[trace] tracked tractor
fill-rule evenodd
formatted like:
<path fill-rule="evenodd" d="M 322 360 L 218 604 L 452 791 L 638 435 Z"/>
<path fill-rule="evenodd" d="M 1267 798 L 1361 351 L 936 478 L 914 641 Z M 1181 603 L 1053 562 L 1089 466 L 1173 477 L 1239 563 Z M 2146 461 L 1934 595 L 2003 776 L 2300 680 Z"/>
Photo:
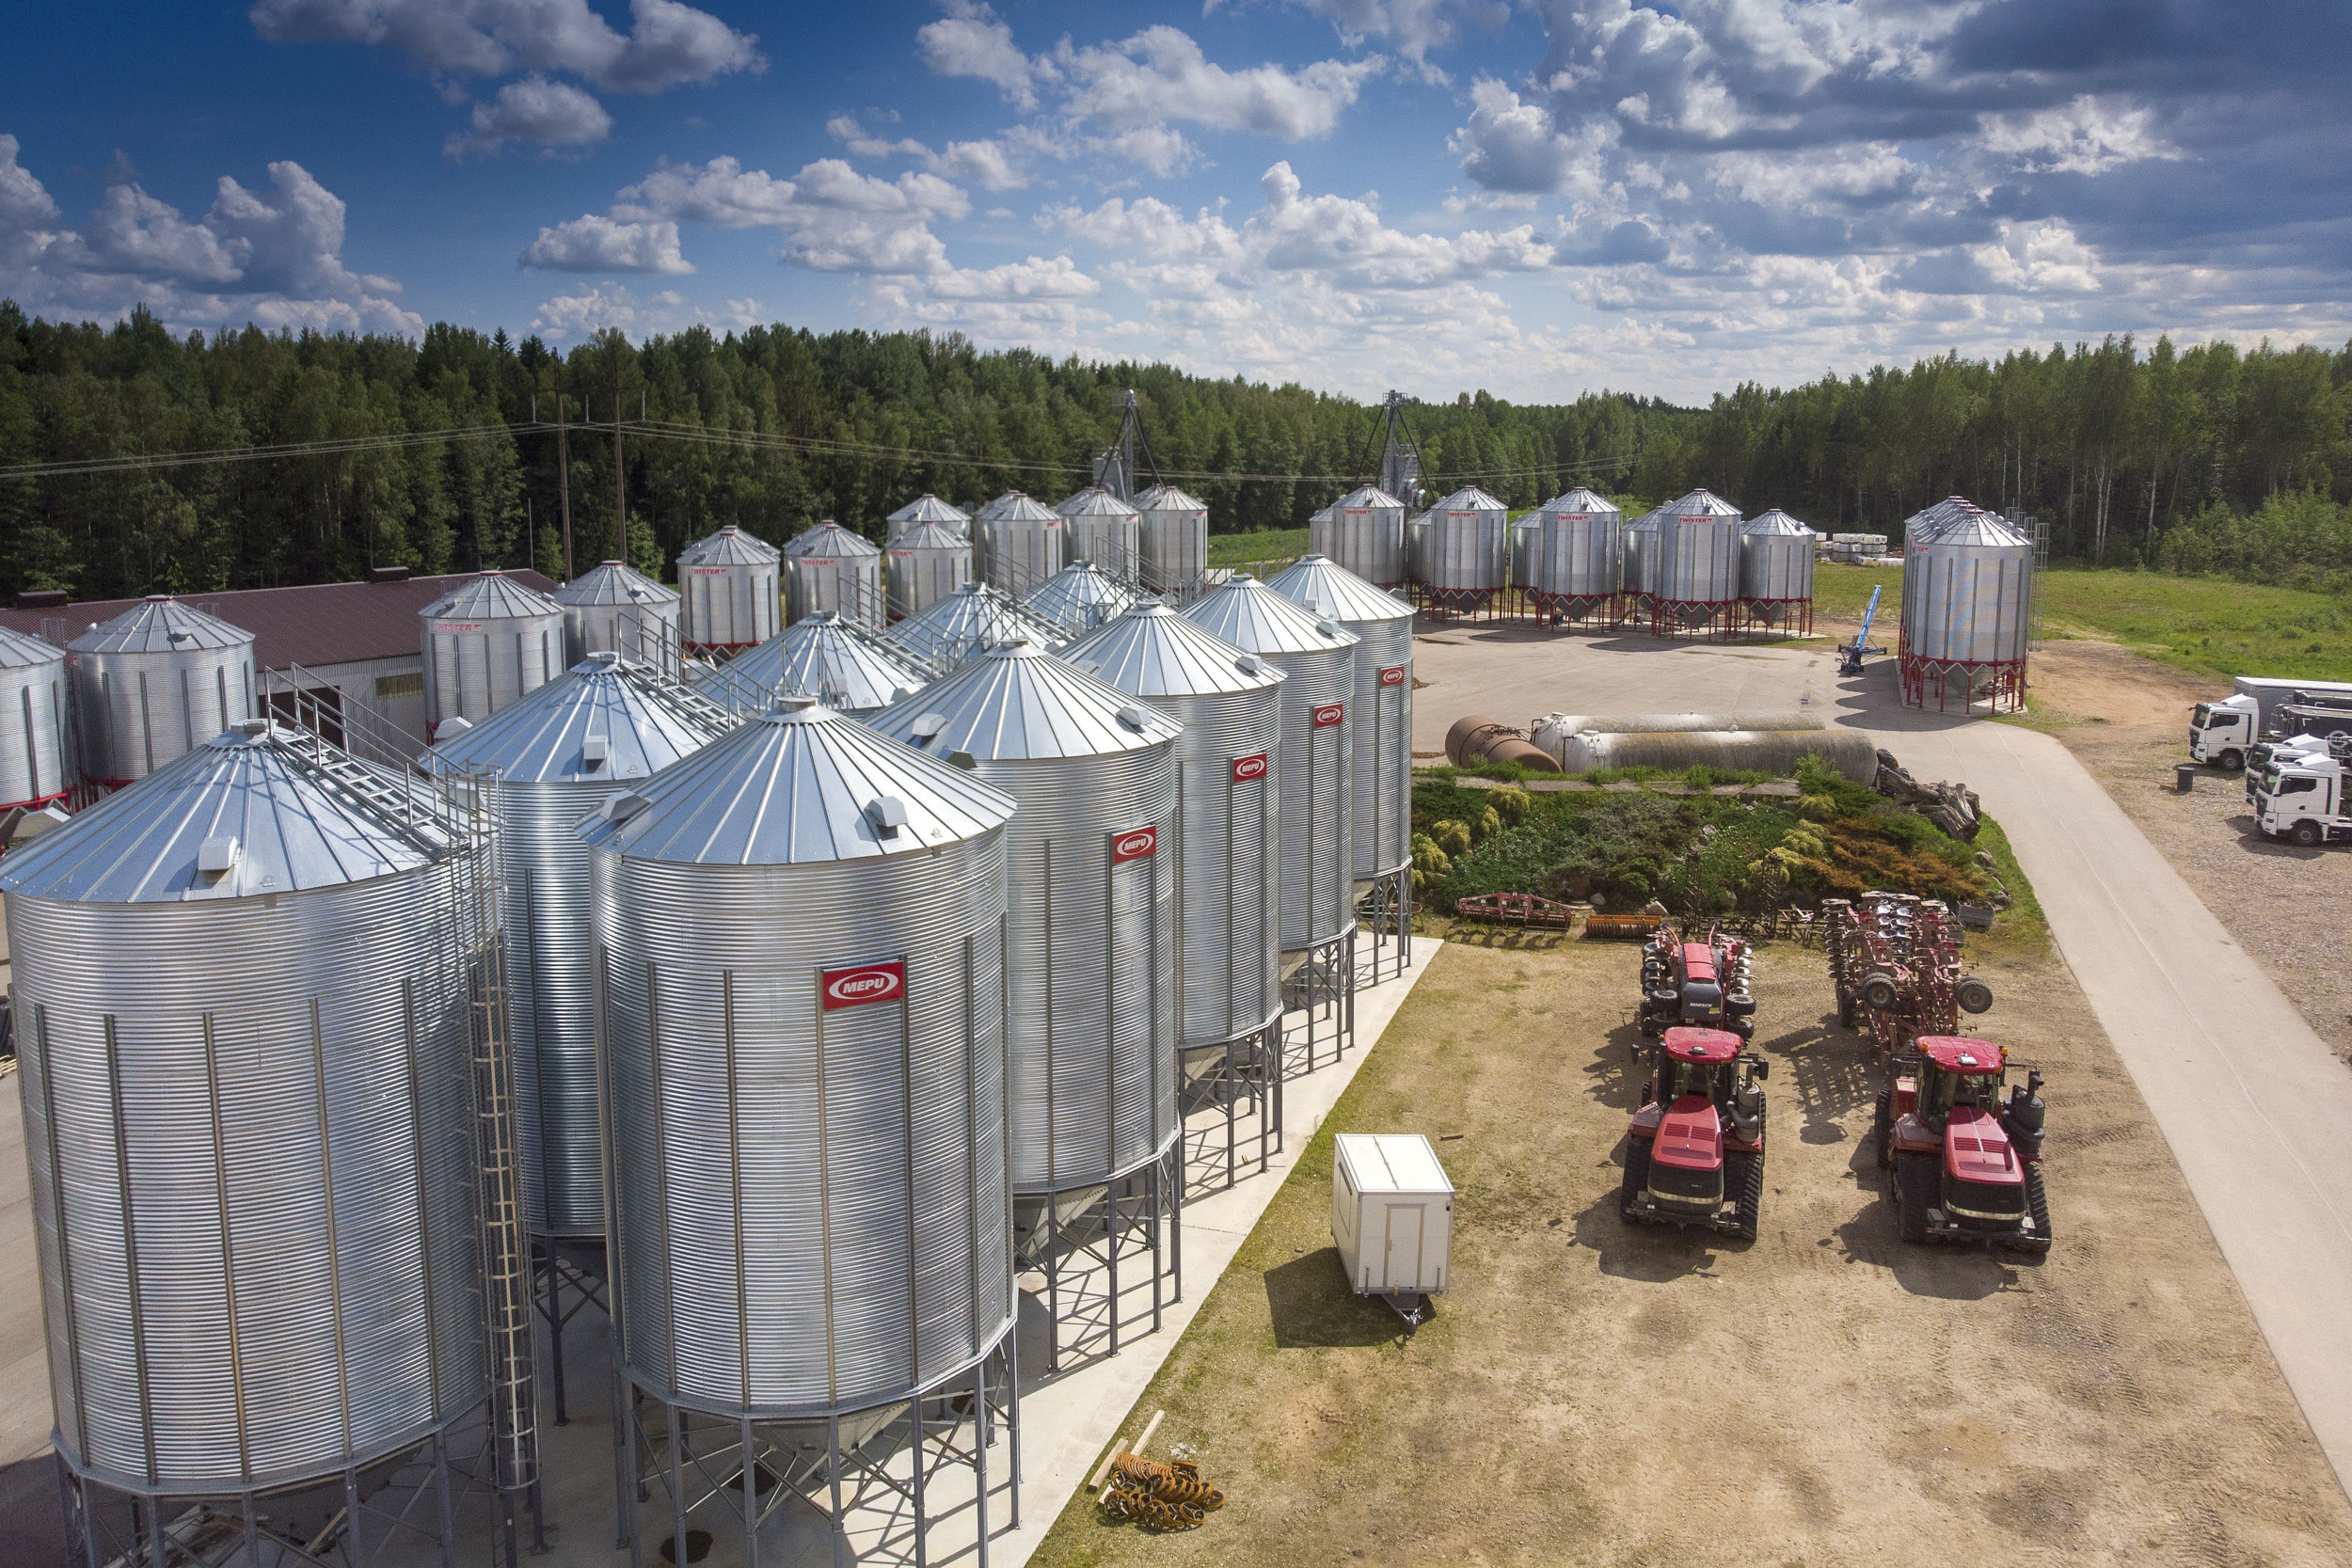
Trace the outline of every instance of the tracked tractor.
<path fill-rule="evenodd" d="M 1754 1240 L 1757 1232 L 1764 1173 L 1768 1062 L 1742 1050 L 1742 1038 L 1726 1030 L 1676 1025 L 1647 1049 L 1649 1073 L 1628 1133 L 1620 1202 L 1621 1215 L 1628 1222 L 1706 1227 Z"/>
<path fill-rule="evenodd" d="M 1827 951 L 1841 1027 L 1862 1027 L 1872 1036 L 1883 1061 L 1906 1051 L 1922 1036 L 1957 1034 L 1959 1013 L 1982 1014 L 1994 1006 L 1993 989 L 1980 977 L 1964 973 L 1961 928 L 1946 904 L 1911 895 L 1873 891 L 1856 900 L 1826 899 L 1821 908 Z"/>
<path fill-rule="evenodd" d="M 1643 950 L 1641 969 L 1642 999 L 1636 1019 L 1643 1037 L 1655 1039 L 1670 1027 L 1683 1026 L 1729 1031 L 1744 1044 L 1753 1036 L 1755 1004 L 1751 988 L 1753 953 L 1747 940 L 1724 935 L 1719 928 L 1710 928 L 1705 941 L 1690 942 L 1671 924 L 1660 926 Z"/>
<path fill-rule="evenodd" d="M 1879 1164 L 1892 1170 L 1900 1237 L 1904 1242 L 1993 1242 L 2041 1254 L 2047 1251 L 2053 1240 L 2042 1167 L 2045 1108 L 2040 1093 L 2043 1081 L 2039 1069 L 2026 1069 L 2023 1083 L 2010 1082 L 2015 1069 L 2001 1047 L 1969 1037 L 1939 1035 L 1916 1038 L 1913 1052 L 1894 1059 L 1891 1086 L 1878 1097 L 1876 1138 Z"/>

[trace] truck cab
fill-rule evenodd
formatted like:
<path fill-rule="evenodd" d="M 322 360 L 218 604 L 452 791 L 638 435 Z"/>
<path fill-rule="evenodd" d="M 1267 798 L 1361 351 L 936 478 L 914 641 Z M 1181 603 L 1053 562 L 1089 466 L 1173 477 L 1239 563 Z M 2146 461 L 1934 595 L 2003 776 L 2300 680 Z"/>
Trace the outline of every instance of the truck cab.
<path fill-rule="evenodd" d="M 2189 748 L 2192 761 L 2215 764 L 2230 771 L 2243 768 L 2258 737 L 2261 712 L 2255 697 L 2240 694 L 2222 700 L 2196 705 L 2189 732 Z"/>
<path fill-rule="evenodd" d="M 2323 751 L 2319 752 L 2281 753 L 2273 757 L 2256 787 L 2252 803 L 2258 827 L 2268 837 L 2289 839 L 2300 847 L 2316 847 L 2341 837 L 2352 837 L 2352 819 L 2344 797 L 2347 764 Z"/>
<path fill-rule="evenodd" d="M 2311 734 L 2299 734 L 2283 739 L 2272 738 L 2258 742 L 2248 755 L 2244 784 L 2247 804 L 2252 808 L 2264 777 L 2273 761 L 2289 760 L 2310 754 L 2330 754 L 2342 757 L 2346 750 L 2344 743 Z"/>

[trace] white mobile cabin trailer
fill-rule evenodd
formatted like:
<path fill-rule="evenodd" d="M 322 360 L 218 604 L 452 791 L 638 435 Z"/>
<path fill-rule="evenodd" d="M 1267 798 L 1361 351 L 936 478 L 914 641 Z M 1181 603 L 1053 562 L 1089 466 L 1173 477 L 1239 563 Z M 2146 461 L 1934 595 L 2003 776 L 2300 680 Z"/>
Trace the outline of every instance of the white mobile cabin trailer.
<path fill-rule="evenodd" d="M 1420 1134 L 1340 1134 L 1335 1139 L 1332 1231 L 1354 1293 L 1379 1296 L 1415 1326 L 1422 1316 L 1421 1298 L 1444 1292 L 1450 1263 L 1451 1214 L 1454 1190 L 1426 1137 Z"/>

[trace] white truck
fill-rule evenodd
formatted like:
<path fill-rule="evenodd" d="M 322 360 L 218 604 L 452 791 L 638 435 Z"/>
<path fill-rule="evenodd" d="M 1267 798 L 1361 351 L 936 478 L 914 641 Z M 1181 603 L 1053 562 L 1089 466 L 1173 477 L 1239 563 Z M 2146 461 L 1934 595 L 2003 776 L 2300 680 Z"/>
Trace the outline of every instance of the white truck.
<path fill-rule="evenodd" d="M 2248 805 L 2252 807 L 2264 776 L 2274 760 L 2285 760 L 2313 754 L 2342 757 L 2345 754 L 2345 744 L 2312 733 L 2284 738 L 2258 742 L 2248 755 L 2245 775 L 2245 795 Z"/>
<path fill-rule="evenodd" d="M 2261 712 L 2255 697 L 2240 692 L 2221 701 L 2197 704 L 2189 730 L 2189 749 L 2192 761 L 2216 765 L 2232 771 L 2244 768 L 2260 735 Z"/>
<path fill-rule="evenodd" d="M 2238 677 L 2239 689 L 2229 698 L 2197 705 L 2192 717 L 2189 738 L 2190 759 L 2233 771 L 2248 767 L 2259 742 L 2309 733 L 2324 736 L 2352 731 L 2352 683 L 2261 681 L 2262 691 L 2249 691 L 2249 677 Z"/>
<path fill-rule="evenodd" d="M 2255 790 L 2253 803 L 2257 825 L 2267 837 L 2289 839 L 2299 847 L 2315 847 L 2341 837 L 2352 837 L 2352 807 L 2345 800 L 2346 782 L 2352 779 L 2352 766 L 2324 751 L 2314 753 L 2279 753 L 2265 768 Z"/>
<path fill-rule="evenodd" d="M 2352 704 L 2352 682 L 2267 677 L 2239 676 L 2233 680 L 2233 694 L 2253 699 L 2258 710 L 2257 733 L 2294 733 L 2282 727 L 2278 709 L 2298 700 L 2298 693 L 2341 705 Z"/>

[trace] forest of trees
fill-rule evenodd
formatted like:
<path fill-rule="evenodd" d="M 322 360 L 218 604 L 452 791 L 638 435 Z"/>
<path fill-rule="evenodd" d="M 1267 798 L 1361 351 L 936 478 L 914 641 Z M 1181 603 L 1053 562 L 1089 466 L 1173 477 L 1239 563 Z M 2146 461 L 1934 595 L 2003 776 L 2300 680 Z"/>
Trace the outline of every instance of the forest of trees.
<path fill-rule="evenodd" d="M 568 350 L 440 324 L 417 340 L 246 331 L 178 338 L 143 312 L 111 325 L 43 322 L 0 300 L 0 594 L 61 587 L 83 598 L 350 578 L 384 563 L 434 571 L 562 562 L 559 444 L 568 452 L 573 559 L 581 568 L 625 546 L 638 566 L 666 576 L 679 546 L 728 522 L 777 543 L 827 515 L 879 536 L 883 515 L 926 489 L 967 506 L 1011 487 L 1054 499 L 1083 483 L 1133 388 L 1158 467 L 1207 501 L 1217 531 L 1295 527 L 1373 465 L 1377 388 L 1362 401 L 1147 365 L 1060 361 L 1022 350 L 980 352 L 961 337 L 761 328 L 720 338 L 699 328 L 634 345 L 612 332 Z M 1433 493 L 1475 482 L 1519 508 L 1578 483 L 1650 503 L 1705 484 L 1751 512 L 1780 505 L 1823 531 L 1897 531 L 1902 516 L 1948 493 L 2047 517 L 2059 556 L 2342 585 L 2352 574 L 2352 352 L 2135 345 L 2129 338 L 1983 361 L 1947 357 L 1779 390 L 1746 385 L 1698 410 L 1607 391 L 1562 404 L 1511 404 L 1482 390 L 1406 408 Z M 158 460 L 229 449 L 302 448 L 236 462 Z M 614 486 L 614 410 L 622 416 L 623 483 Z"/>

